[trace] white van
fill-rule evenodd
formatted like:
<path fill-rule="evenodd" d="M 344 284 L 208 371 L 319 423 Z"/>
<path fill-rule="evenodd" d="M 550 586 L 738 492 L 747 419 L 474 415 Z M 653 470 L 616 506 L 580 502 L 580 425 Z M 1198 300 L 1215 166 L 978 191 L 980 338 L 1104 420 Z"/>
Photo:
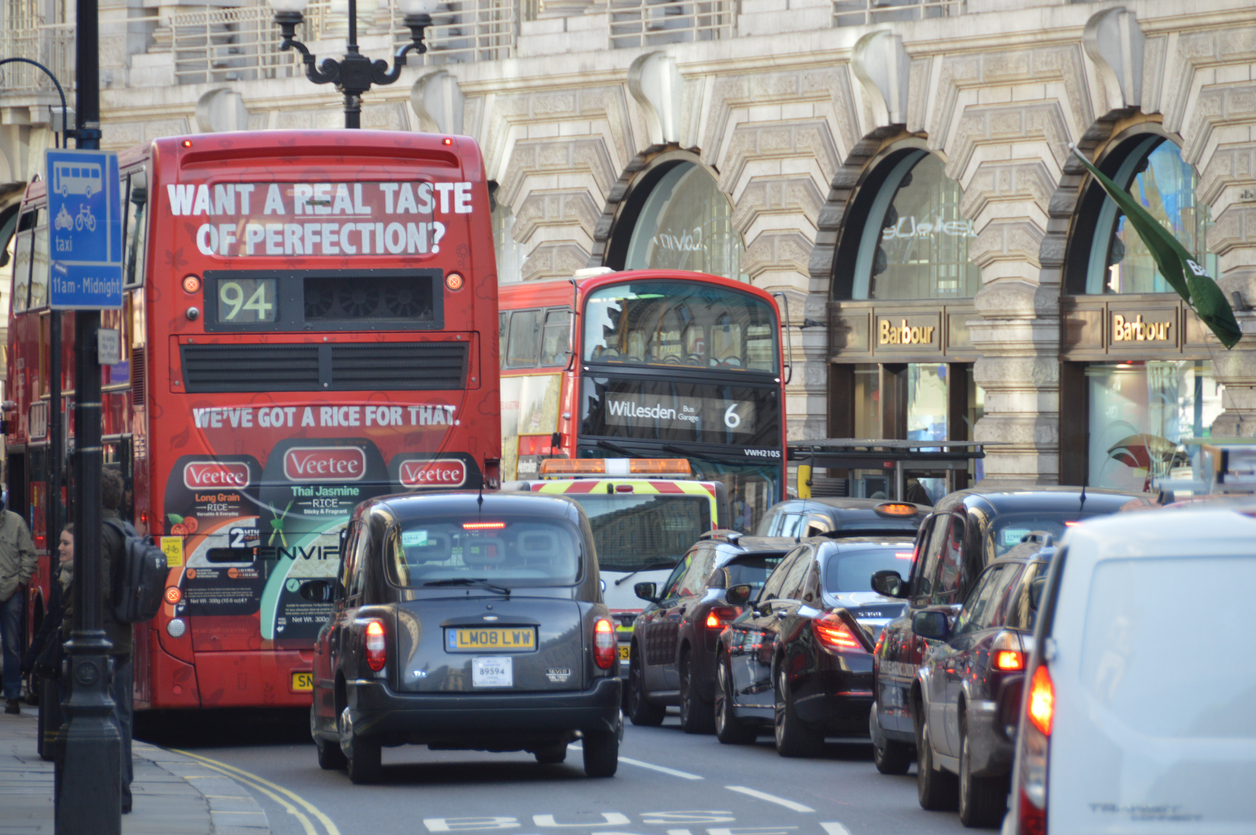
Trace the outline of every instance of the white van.
<path fill-rule="evenodd" d="M 1256 638 L 1252 631 L 1256 577 L 1256 500 L 1248 500 L 1201 509 L 1174 509 L 1118 514 L 1085 523 L 1068 531 L 1055 558 L 1039 605 L 1035 651 L 1026 670 L 1009 812 L 1003 826 L 1004 835 L 1114 833 L 1211 833 L 1256 833 Z"/>

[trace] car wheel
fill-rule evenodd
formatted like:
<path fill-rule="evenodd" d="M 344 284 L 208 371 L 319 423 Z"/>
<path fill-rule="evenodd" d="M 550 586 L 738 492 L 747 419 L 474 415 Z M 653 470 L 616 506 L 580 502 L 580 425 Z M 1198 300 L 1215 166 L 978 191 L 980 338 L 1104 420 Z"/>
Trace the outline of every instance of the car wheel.
<path fill-rule="evenodd" d="M 915 757 L 911 745 L 897 741 L 886 739 L 876 724 L 877 709 L 875 703 L 870 713 L 870 736 L 873 746 L 873 756 L 874 764 L 880 773 L 890 775 L 905 775 Z"/>
<path fill-rule="evenodd" d="M 693 658 L 691 652 L 686 651 L 681 658 L 680 667 L 680 714 L 682 731 L 691 734 L 711 734 L 714 730 L 714 716 L 711 704 L 703 700 L 695 690 L 693 679 Z"/>
<path fill-rule="evenodd" d="M 633 724 L 639 726 L 659 726 L 665 717 L 665 707 L 647 701 L 644 690 L 643 672 L 640 665 L 638 647 L 633 647 L 630 658 L 626 712 Z"/>
<path fill-rule="evenodd" d="M 609 730 L 585 731 L 583 743 L 583 758 L 586 775 L 593 778 L 611 777 L 617 772 L 619 740 L 618 735 Z"/>
<path fill-rule="evenodd" d="M 958 801 L 955 775 L 949 773 L 935 767 L 928 723 L 927 719 L 917 716 L 917 783 L 919 804 L 924 809 L 934 811 L 949 811 L 955 809 Z M 921 705 L 917 705 L 917 714 L 921 713 L 925 708 Z"/>
<path fill-rule="evenodd" d="M 568 743 L 563 741 L 546 747 L 536 749 L 533 753 L 538 763 L 547 765 L 560 764 L 564 762 L 567 754 Z"/>
<path fill-rule="evenodd" d="M 346 759 L 346 770 L 351 781 L 355 784 L 365 784 L 377 781 L 381 770 L 381 746 L 377 739 L 367 739 L 354 734 L 348 707 L 341 712 L 340 723 L 340 747 Z"/>
<path fill-rule="evenodd" d="M 716 666 L 717 676 L 714 710 L 715 733 L 720 743 L 741 745 L 753 743 L 757 735 L 754 729 L 746 725 L 735 715 L 733 703 L 733 689 L 730 663 L 727 655 L 719 655 Z"/>
<path fill-rule="evenodd" d="M 822 749 L 823 739 L 803 725 L 797 716 L 789 691 L 786 671 L 782 669 L 778 673 L 775 691 L 775 707 L 774 720 L 775 742 L 778 753 L 786 757 L 808 757 L 817 755 Z"/>
<path fill-rule="evenodd" d="M 979 778 L 971 774 L 971 751 L 965 718 L 960 719 L 960 765 L 958 801 L 960 822 L 969 827 L 993 827 L 998 825 L 1006 812 L 1007 781 L 997 777 Z"/>

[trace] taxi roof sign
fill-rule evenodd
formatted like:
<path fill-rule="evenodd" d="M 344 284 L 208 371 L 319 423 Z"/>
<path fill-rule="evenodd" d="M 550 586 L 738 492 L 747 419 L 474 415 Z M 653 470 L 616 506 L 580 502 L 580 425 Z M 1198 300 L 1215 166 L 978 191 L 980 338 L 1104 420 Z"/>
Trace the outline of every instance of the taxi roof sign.
<path fill-rule="evenodd" d="M 617 476 L 663 476 L 671 478 L 688 478 L 693 476 L 689 462 L 684 459 L 635 459 L 621 458 L 599 459 L 570 459 L 554 458 L 541 461 L 539 474 L 542 479 Z"/>

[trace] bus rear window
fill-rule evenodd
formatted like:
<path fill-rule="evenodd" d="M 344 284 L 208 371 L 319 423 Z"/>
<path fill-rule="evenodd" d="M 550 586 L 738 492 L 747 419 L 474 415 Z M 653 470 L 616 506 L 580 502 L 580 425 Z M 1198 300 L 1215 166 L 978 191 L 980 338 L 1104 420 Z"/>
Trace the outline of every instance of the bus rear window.
<path fill-rule="evenodd" d="M 588 516 L 593 533 L 601 570 L 633 571 L 652 565 L 677 562 L 702 533 L 712 529 L 711 499 L 698 495 L 646 495 L 631 493 L 619 493 L 598 495 L 566 493 L 567 497 L 577 501 Z"/>

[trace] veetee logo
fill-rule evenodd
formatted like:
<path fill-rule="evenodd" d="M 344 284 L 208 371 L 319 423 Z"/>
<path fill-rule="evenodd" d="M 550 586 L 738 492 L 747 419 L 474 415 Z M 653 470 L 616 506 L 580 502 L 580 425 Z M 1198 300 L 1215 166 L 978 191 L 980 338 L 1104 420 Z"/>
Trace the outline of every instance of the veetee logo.
<path fill-rule="evenodd" d="M 314 447 L 310 448 L 291 448 L 284 455 L 284 475 L 290 482 L 336 482 L 361 480 L 365 476 L 366 464 L 365 452 L 356 447 Z"/>
<path fill-rule="evenodd" d="M 208 489 L 242 489 L 248 486 L 250 481 L 249 466 L 242 462 L 193 462 L 185 465 L 183 476 L 184 486 L 191 490 Z"/>
<path fill-rule="evenodd" d="M 409 488 L 432 487 L 448 488 L 462 486 L 466 480 L 467 470 L 464 462 L 456 459 L 439 459 L 435 460 L 415 460 L 402 462 L 399 468 L 399 476 L 402 486 Z"/>

